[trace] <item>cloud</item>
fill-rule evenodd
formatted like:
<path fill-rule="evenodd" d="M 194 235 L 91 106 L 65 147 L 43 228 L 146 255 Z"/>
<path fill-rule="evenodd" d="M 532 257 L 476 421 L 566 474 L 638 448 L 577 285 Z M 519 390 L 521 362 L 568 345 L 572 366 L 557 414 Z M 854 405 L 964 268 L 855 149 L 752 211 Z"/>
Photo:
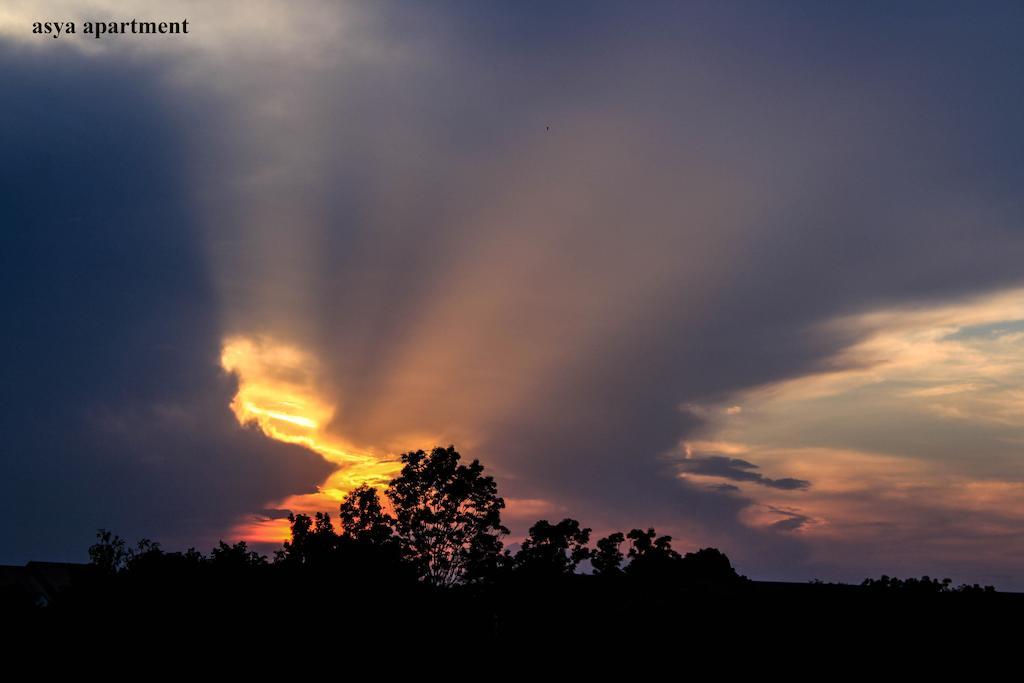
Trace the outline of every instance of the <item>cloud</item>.
<path fill-rule="evenodd" d="M 807 489 L 810 485 L 809 481 L 792 478 L 771 479 L 756 471 L 758 466 L 741 459 L 717 455 L 694 457 L 680 461 L 678 468 L 685 473 L 752 483 L 773 488 L 786 490 Z"/>
<path fill-rule="evenodd" d="M 264 509 L 255 514 L 263 518 L 269 520 L 274 520 L 287 519 L 292 514 L 290 510 L 280 509 Z"/>
<path fill-rule="evenodd" d="M 812 518 L 795 510 L 781 508 L 773 506 L 767 506 L 770 512 L 781 516 L 782 518 L 768 524 L 769 528 L 777 531 L 788 532 L 795 532 L 801 530 L 814 521 Z"/>

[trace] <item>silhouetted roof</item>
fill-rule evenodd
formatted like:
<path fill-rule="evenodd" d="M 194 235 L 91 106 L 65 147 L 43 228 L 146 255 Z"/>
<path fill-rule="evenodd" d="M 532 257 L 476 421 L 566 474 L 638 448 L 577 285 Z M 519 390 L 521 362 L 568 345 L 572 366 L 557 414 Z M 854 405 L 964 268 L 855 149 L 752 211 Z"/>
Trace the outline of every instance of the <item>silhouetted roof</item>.
<path fill-rule="evenodd" d="M 14 598 L 41 606 L 48 605 L 58 593 L 81 581 L 95 572 L 95 568 L 87 564 L 31 561 L 24 566 L 0 565 L 0 594 L 8 598 Z"/>

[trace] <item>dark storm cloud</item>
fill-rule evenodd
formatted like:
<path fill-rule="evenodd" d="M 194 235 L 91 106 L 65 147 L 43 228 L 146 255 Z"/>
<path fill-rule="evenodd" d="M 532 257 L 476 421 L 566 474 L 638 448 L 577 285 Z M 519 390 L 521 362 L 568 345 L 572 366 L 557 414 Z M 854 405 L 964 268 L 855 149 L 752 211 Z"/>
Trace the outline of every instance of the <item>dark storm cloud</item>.
<path fill-rule="evenodd" d="M 219 330 L 192 209 L 187 196 L 182 121 L 172 117 L 183 108 L 158 90 L 162 69 L 57 49 L 34 54 L 0 45 L 0 89 L 4 94 L 0 144 L 0 224 L 4 233 L 0 259 L 4 320 L 0 343 L 3 366 L 0 388 L 3 475 L 0 479 L 0 563 L 34 559 L 81 559 L 97 527 L 106 527 L 132 539 L 143 535 L 182 545 L 209 541 L 238 514 L 262 507 L 270 499 L 310 488 L 329 470 L 320 458 L 301 449 L 273 444 L 254 431 L 238 428 L 227 407 L 234 384 L 218 370 Z"/>
<path fill-rule="evenodd" d="M 770 528 L 777 531 L 788 532 L 798 531 L 813 520 L 808 516 L 792 510 L 788 510 L 772 506 L 768 506 L 770 511 L 782 516 L 784 518 L 770 524 Z"/>
<path fill-rule="evenodd" d="M 810 482 L 793 478 L 770 479 L 757 471 L 758 466 L 741 459 L 715 455 L 708 456 L 697 456 L 681 461 L 678 466 L 681 471 L 688 473 L 754 483 L 760 485 L 783 490 L 792 490 L 805 489 L 810 486 Z"/>

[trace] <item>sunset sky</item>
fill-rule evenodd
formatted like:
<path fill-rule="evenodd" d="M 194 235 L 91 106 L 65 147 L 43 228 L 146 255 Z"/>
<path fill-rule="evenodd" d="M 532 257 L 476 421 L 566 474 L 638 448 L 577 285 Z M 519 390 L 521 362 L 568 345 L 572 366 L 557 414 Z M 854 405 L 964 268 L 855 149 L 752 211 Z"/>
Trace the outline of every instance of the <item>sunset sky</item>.
<path fill-rule="evenodd" d="M 752 579 L 859 581 L 867 576 L 924 574 L 1024 591 L 1024 5 L 1018 2 L 516 2 L 0 0 L 0 277 L 5 295 L 0 343 L 0 564 L 45 559 L 82 561 L 97 527 L 179 548 L 208 548 L 220 538 L 275 543 L 287 533 L 287 511 L 335 511 L 343 492 L 360 483 L 387 484 L 403 451 L 451 444 L 496 477 L 514 542 L 538 518 L 575 517 L 598 535 L 644 525 L 672 535 L 679 550 L 718 546 Z M 188 35 L 82 36 L 82 21 L 189 21 Z M 33 35 L 33 21 L 76 21 L 78 35 Z"/>

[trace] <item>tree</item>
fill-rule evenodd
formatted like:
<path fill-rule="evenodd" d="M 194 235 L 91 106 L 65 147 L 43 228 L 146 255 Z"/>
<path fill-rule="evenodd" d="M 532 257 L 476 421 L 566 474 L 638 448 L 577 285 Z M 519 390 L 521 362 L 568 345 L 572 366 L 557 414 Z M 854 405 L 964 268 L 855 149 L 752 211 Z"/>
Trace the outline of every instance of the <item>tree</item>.
<path fill-rule="evenodd" d="M 677 559 L 681 556 L 671 548 L 672 537 L 667 535 L 658 536 L 653 528 L 649 528 L 645 531 L 638 529 L 633 529 L 627 535 L 631 542 L 631 547 L 628 552 L 628 556 L 634 560 L 644 558 L 656 558 Z"/>
<path fill-rule="evenodd" d="M 572 574 L 580 562 L 590 557 L 590 552 L 586 545 L 589 541 L 591 529 L 581 528 L 578 521 L 566 518 L 556 524 L 552 524 L 546 520 L 539 520 L 529 530 L 528 535 L 514 559 L 514 570 L 538 576 L 552 576 Z"/>
<path fill-rule="evenodd" d="M 394 519 L 384 511 L 376 489 L 364 484 L 348 493 L 341 504 L 339 520 L 344 538 L 361 543 L 373 545 L 385 545 L 393 539 Z"/>
<path fill-rule="evenodd" d="M 726 584 L 737 582 L 743 580 L 736 572 L 727 556 L 716 548 L 702 548 L 695 552 L 687 553 L 682 559 L 680 566 L 684 580 L 691 582 Z"/>
<path fill-rule="evenodd" d="M 125 541 L 118 536 L 105 529 L 99 529 L 96 534 L 97 542 L 89 547 L 88 552 L 91 563 L 105 573 L 114 574 L 125 568 L 131 556 L 131 552 L 126 546 Z"/>
<path fill-rule="evenodd" d="M 500 522 L 500 512 L 504 505 L 493 478 L 483 474 L 483 466 L 475 459 L 468 465 L 459 464 L 461 456 L 451 446 L 434 448 L 429 455 L 421 450 L 401 455 L 403 467 L 399 475 L 390 482 L 387 493 L 395 511 L 395 530 L 403 555 L 413 563 L 421 579 L 431 584 L 445 586 L 480 580 L 494 572 L 502 546 L 501 537 L 509 532 Z"/>
<path fill-rule="evenodd" d="M 245 541 L 241 540 L 231 546 L 221 540 L 216 548 L 212 548 L 210 556 L 210 562 L 219 568 L 236 570 L 240 570 L 250 567 L 260 567 L 267 564 L 266 557 L 250 549 Z"/>
<path fill-rule="evenodd" d="M 671 536 L 657 536 L 654 528 L 650 528 L 645 531 L 638 529 L 633 529 L 626 536 L 631 542 L 631 546 L 628 552 L 630 562 L 625 570 L 628 574 L 649 579 L 668 578 L 678 571 L 681 556 L 671 546 Z"/>
<path fill-rule="evenodd" d="M 625 557 L 619 548 L 626 538 L 622 532 L 615 532 L 606 537 L 599 539 L 596 544 L 596 549 L 592 552 L 591 560 L 595 574 L 603 576 L 617 575 L 622 573 L 621 564 Z"/>
<path fill-rule="evenodd" d="M 658 536 L 652 527 L 645 531 L 635 528 L 626 535 L 632 543 L 628 554 L 631 560 L 625 571 L 629 575 L 654 583 L 669 581 L 682 585 L 708 585 L 729 586 L 744 582 L 745 578 L 738 575 L 725 554 L 714 548 L 705 548 L 682 556 L 671 547 L 671 536 Z"/>
<path fill-rule="evenodd" d="M 275 552 L 275 561 L 293 565 L 322 566 L 330 562 L 337 546 L 338 538 L 328 513 L 317 512 L 314 519 L 304 514 L 289 514 L 288 518 L 291 526 L 291 539 L 283 543 L 283 549 Z"/>
<path fill-rule="evenodd" d="M 138 541 L 134 549 L 128 549 L 126 554 L 125 569 L 132 574 L 140 574 L 147 571 L 160 571 L 163 566 L 166 555 L 158 542 L 143 538 Z"/>

